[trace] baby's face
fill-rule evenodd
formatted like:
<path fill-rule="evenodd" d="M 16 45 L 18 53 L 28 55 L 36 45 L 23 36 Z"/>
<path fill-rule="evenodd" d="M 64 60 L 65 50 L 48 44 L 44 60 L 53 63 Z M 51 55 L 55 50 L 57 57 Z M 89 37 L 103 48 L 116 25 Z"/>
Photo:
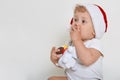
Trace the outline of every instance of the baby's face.
<path fill-rule="evenodd" d="M 73 20 L 72 27 L 77 28 L 79 28 L 81 35 L 82 40 L 87 40 L 91 39 L 95 37 L 95 33 L 92 22 L 91 18 L 88 12 L 87 11 L 83 12 L 79 12 L 77 11 L 74 15 Z"/>

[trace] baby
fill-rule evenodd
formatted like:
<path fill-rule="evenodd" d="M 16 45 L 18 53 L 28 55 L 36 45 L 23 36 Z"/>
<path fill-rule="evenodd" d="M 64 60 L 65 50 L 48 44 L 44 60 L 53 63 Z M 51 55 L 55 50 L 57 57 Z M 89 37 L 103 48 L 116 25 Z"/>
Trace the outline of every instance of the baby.
<path fill-rule="evenodd" d="M 103 80 L 102 67 L 102 61 L 104 53 L 103 52 L 102 47 L 100 43 L 100 40 L 104 34 L 107 30 L 107 19 L 106 14 L 103 9 L 99 6 L 94 4 L 77 4 L 74 10 L 74 15 L 71 21 L 70 34 L 72 45 L 68 46 L 68 47 L 64 52 L 62 56 L 61 56 L 55 53 L 61 50 L 54 47 L 53 47 L 51 51 L 51 61 L 58 66 L 64 68 L 65 70 L 66 76 L 54 76 L 49 78 L 48 80 Z"/>

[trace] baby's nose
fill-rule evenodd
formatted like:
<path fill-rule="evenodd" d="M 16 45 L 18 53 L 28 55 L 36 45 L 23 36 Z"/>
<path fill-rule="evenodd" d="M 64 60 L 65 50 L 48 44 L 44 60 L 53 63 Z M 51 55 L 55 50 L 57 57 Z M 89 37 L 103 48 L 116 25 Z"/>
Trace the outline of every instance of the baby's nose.
<path fill-rule="evenodd" d="M 73 27 L 77 29 L 78 25 L 76 22 L 73 26 Z"/>
<path fill-rule="evenodd" d="M 78 24 L 73 25 L 76 26 L 78 26 Z"/>

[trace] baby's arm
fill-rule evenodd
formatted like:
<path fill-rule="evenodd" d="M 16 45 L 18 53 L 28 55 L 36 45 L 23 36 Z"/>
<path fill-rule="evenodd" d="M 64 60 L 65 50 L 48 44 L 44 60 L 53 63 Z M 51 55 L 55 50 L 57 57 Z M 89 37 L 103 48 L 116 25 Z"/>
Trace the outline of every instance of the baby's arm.
<path fill-rule="evenodd" d="M 82 64 L 88 66 L 92 64 L 96 61 L 97 61 L 97 59 L 103 54 L 99 53 L 101 52 L 93 48 L 89 48 L 85 47 L 85 46 L 82 40 L 77 40 L 79 41 L 75 41 L 73 42 L 76 49 L 77 55 L 80 60 Z"/>
<path fill-rule="evenodd" d="M 83 39 L 82 41 L 81 34 L 79 28 L 71 27 L 72 28 L 70 32 L 71 39 L 73 43 L 73 44 L 75 47 L 77 55 L 80 61 L 83 65 L 88 66 L 92 64 L 96 61 L 97 61 L 97 59 L 103 54 L 101 52 L 96 49 L 92 48 L 87 48 L 84 44 Z"/>

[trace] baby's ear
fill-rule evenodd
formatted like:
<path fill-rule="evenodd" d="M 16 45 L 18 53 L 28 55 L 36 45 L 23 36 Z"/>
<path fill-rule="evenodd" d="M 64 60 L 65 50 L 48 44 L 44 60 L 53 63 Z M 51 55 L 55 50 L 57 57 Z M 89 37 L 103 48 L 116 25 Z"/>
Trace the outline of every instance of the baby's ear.
<path fill-rule="evenodd" d="M 70 22 L 71 26 L 73 22 L 73 17 Z"/>

